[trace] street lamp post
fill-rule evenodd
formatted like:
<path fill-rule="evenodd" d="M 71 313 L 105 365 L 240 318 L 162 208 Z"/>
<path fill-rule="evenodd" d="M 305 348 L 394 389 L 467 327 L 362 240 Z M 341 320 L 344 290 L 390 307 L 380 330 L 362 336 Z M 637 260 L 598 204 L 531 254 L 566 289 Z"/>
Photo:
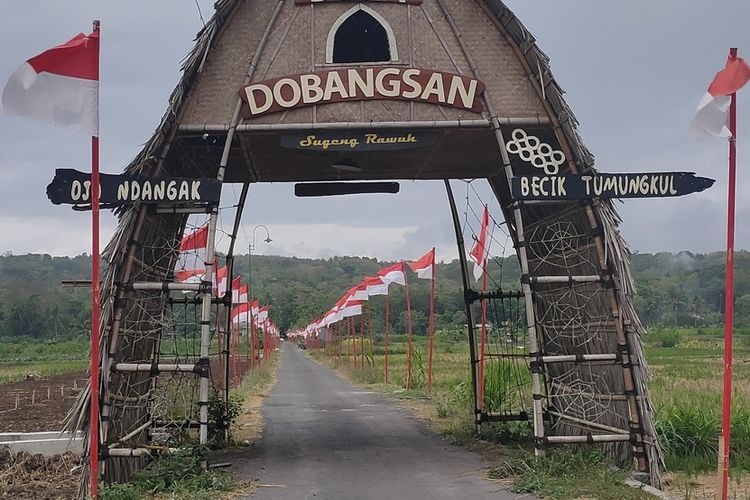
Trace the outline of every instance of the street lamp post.
<path fill-rule="evenodd" d="M 252 271 L 252 252 L 255 248 L 255 242 L 256 232 L 259 228 L 263 228 L 266 233 L 266 238 L 263 240 L 267 243 L 271 243 L 272 241 L 269 230 L 266 226 L 261 224 L 254 227 L 252 233 L 252 239 L 248 249 L 248 300 L 251 302 L 249 314 L 250 320 L 250 343 L 251 347 L 250 352 L 251 359 L 250 366 L 254 368 L 255 366 L 255 339 L 254 333 L 255 327 L 252 315 L 252 300 L 253 302 L 252 293 L 251 277 Z"/>

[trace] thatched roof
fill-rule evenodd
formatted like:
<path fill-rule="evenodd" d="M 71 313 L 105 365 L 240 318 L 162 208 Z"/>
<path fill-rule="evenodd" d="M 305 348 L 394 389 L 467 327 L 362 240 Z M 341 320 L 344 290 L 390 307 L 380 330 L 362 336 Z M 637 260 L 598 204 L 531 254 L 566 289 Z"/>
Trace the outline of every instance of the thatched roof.
<path fill-rule="evenodd" d="M 548 58 L 535 43 L 535 39 L 501 0 L 477 0 L 495 19 L 499 28 L 517 47 L 519 57 L 528 69 L 527 78 L 537 86 L 556 128 L 561 131 L 571 151 L 574 168 L 579 171 L 593 170 L 594 158 L 585 146 L 577 130 L 578 122 L 563 97 L 563 91 L 552 75 Z M 157 175 L 163 166 L 190 93 L 219 34 L 237 8 L 250 0 L 217 0 L 215 14 L 197 35 L 195 46 L 183 61 L 181 78 L 170 97 L 167 110 L 152 137 L 125 170 L 131 174 Z M 630 267 L 629 251 L 618 230 L 620 220 L 611 202 L 596 202 L 592 207 L 606 245 L 606 267 L 614 277 L 620 316 L 627 328 L 638 395 L 642 397 L 645 405 L 641 416 L 644 434 L 655 442 L 656 434 L 653 424 L 653 409 L 650 405 L 646 384 L 649 374 L 640 340 L 643 330 L 632 303 L 632 297 L 635 292 Z M 104 253 L 110 264 L 102 294 L 103 303 L 110 304 L 117 289 L 113 284 L 122 280 L 126 267 L 128 242 L 139 239 L 141 245 L 158 246 L 157 241 L 180 239 L 185 222 L 185 217 L 164 217 L 142 230 L 144 218 L 148 218 L 143 207 L 129 207 L 122 210 L 117 231 Z M 585 208 L 579 205 L 562 208 L 558 205 L 550 207 L 526 207 L 523 212 L 533 220 L 553 221 L 563 218 L 573 224 L 578 232 L 591 240 L 593 236 Z M 647 449 L 653 484 L 658 486 L 660 482 L 658 467 L 660 456 L 658 445 L 652 444 Z M 540 286 L 534 291 L 539 293 L 537 316 L 544 316 L 545 301 L 559 292 L 551 287 Z M 607 317 L 612 321 L 607 303 L 591 300 L 591 316 Z M 78 409 L 78 419 L 71 421 L 71 426 L 87 425 L 85 407 L 89 402 L 83 398 Z M 102 317 L 101 335 L 104 339 L 106 330 L 113 320 L 114 309 L 108 306 Z M 612 390 L 622 391 L 619 372 L 606 373 Z M 624 457 L 630 456 L 629 446 L 617 445 L 612 448 L 615 454 Z M 504 180 L 490 180 L 497 194 L 505 193 Z M 602 290 L 599 285 L 593 285 L 584 291 L 592 296 Z M 627 405 L 620 405 L 618 410 L 627 415 Z M 592 257 L 591 269 L 600 261 Z M 148 352 L 138 353 L 148 358 Z M 585 268 L 588 273 L 598 271 Z"/>

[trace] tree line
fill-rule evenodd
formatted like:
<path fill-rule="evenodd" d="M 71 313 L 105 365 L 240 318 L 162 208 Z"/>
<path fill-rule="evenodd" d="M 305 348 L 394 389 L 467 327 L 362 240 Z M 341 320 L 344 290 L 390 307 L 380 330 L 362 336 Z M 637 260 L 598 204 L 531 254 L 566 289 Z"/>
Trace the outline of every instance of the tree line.
<path fill-rule="evenodd" d="M 90 274 L 89 256 L 63 257 L 36 254 L 18 255 L 0 255 L 0 338 L 60 339 L 87 336 L 90 329 L 90 301 L 88 289 L 62 289 L 61 280 L 89 279 Z M 724 289 L 724 253 L 699 254 L 682 252 L 678 253 L 633 254 L 632 265 L 638 291 L 635 304 L 644 325 L 663 327 L 713 327 L 723 325 Z M 364 257 L 333 257 L 326 259 L 304 259 L 289 257 L 253 255 L 252 260 L 251 292 L 263 302 L 271 304 L 271 316 L 283 331 L 303 326 L 329 309 L 345 292 L 365 275 L 372 275 L 390 262 Z M 446 328 L 465 324 L 464 304 L 459 261 L 437 263 L 436 301 L 435 306 L 437 328 Z M 735 325 L 750 328 L 750 252 L 740 251 L 735 254 L 736 310 Z M 414 328 L 416 334 L 426 334 L 429 303 L 429 282 L 409 274 Z M 495 267 L 491 281 L 506 291 L 517 290 L 520 271 L 516 257 L 512 256 L 498 261 L 501 265 Z M 393 285 L 391 289 L 391 327 L 394 334 L 406 331 L 406 314 L 404 288 Z M 385 297 L 375 297 L 370 303 L 370 316 L 376 331 L 382 330 Z M 240 255 L 235 258 L 234 275 L 243 275 L 243 283 L 248 280 L 248 257 Z"/>

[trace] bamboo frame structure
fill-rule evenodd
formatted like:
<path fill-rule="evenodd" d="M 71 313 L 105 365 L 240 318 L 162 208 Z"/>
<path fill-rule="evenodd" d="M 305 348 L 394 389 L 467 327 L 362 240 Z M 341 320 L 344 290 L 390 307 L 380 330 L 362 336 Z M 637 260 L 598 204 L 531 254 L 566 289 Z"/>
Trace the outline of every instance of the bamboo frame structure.
<path fill-rule="evenodd" d="M 517 58 L 541 110 L 521 117 L 488 91 L 480 97 L 485 109 L 473 119 L 438 106 L 423 115 L 413 101 L 402 113 L 370 117 L 363 101 L 342 120 L 325 121 L 323 107 L 313 105 L 309 115 L 286 110 L 266 123 L 241 118 L 242 101 L 233 92 L 227 102 L 227 123 L 187 116 L 186 106 L 213 49 L 220 52 L 223 32 L 230 28 L 232 15 L 253 2 L 217 0 L 215 16 L 204 26 L 183 66 L 183 74 L 156 133 L 126 169 L 128 174 L 153 176 L 194 175 L 225 181 L 228 170 L 244 163 L 243 189 L 232 232 L 227 264 L 231 271 L 234 245 L 249 184 L 261 180 L 251 138 L 306 131 L 432 130 L 443 139 L 450 134 L 481 134 L 498 165 L 487 180 L 501 206 L 523 275 L 518 292 L 480 294 L 471 289 L 461 226 L 449 180 L 444 180 L 460 255 L 468 327 L 475 422 L 531 419 L 537 454 L 553 443 L 603 443 L 608 453 L 622 463 L 635 457 L 639 469 L 649 472 L 652 486 L 659 487 L 661 459 L 646 382 L 649 374 L 640 338 L 643 330 L 633 307 L 634 285 L 628 262 L 628 250 L 617 230 L 619 220 L 611 202 L 518 202 L 509 195 L 513 176 L 528 173 L 509 156 L 506 140 L 514 128 L 545 129 L 566 157 L 565 173 L 595 172 L 593 159 L 576 131 L 577 123 L 550 71 L 548 60 L 521 23 L 500 0 L 430 1 L 404 7 L 410 50 L 400 52 L 410 66 L 419 60 L 413 29 L 423 17 L 443 54 L 444 65 L 481 80 L 485 55 L 470 40 L 459 10 L 470 4 L 484 13 Z M 119 227 L 105 254 L 109 267 L 102 281 L 102 319 L 97 331 L 101 340 L 101 402 L 90 402 L 90 390 L 84 391 L 65 424 L 71 430 L 101 424 L 105 481 L 124 481 L 156 451 L 149 446 L 151 432 L 173 425 L 167 420 L 149 415 L 149 400 L 157 389 L 158 372 L 198 375 L 198 418 L 187 416 L 183 425 L 198 429 L 200 444 L 208 443 L 208 406 L 211 395 L 211 306 L 232 307 L 225 298 L 212 297 L 211 286 L 219 207 L 178 206 L 133 206 L 119 210 Z M 476 300 L 496 301 L 522 298 L 529 353 L 502 354 L 507 358 L 530 363 L 531 401 L 527 410 L 511 414 L 480 410 L 473 305 Z M 317 71 L 315 12 L 323 12 L 323 6 L 293 7 L 291 0 L 267 0 L 268 7 L 253 48 L 240 63 L 236 84 L 268 78 L 271 64 L 283 60 L 286 41 L 295 34 L 295 20 L 311 18 L 302 30 L 313 45 L 301 56 L 300 68 Z M 165 310 L 177 304 L 196 307 L 200 312 L 200 344 L 198 360 L 159 359 L 165 328 Z M 178 243 L 191 214 L 207 214 L 209 233 L 202 284 L 185 285 L 172 282 Z M 364 341 L 357 354 L 355 329 L 351 319 L 333 330 L 331 352 L 338 341 L 337 356 L 364 357 Z M 548 232 L 553 229 L 576 243 L 542 256 Z M 217 140 L 210 153 L 196 157 L 185 143 L 198 141 L 206 134 Z M 88 404 L 102 404 L 102 422 L 87 422 Z M 574 316 L 576 328 L 563 326 L 558 308 L 563 307 Z M 591 415 L 574 411 L 581 405 L 597 408 Z M 171 297 L 170 292 L 192 292 L 191 297 Z M 355 339 L 344 353 L 343 341 L 350 335 Z M 464 177 L 457 165 L 454 178 Z M 571 376 L 583 369 L 591 374 Z M 488 352 L 487 359 L 502 357 Z M 570 257 L 582 257 L 571 264 Z"/>

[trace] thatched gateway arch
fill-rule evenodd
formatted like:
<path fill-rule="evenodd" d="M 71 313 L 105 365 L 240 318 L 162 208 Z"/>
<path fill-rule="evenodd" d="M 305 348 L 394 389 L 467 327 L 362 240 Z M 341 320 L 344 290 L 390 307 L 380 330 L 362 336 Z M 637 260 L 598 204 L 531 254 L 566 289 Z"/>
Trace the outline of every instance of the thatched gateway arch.
<path fill-rule="evenodd" d="M 577 123 L 549 69 L 548 60 L 515 15 L 500 0 L 218 0 L 214 16 L 200 33 L 158 129 L 126 171 L 147 176 L 209 177 L 243 185 L 242 202 L 251 183 L 304 181 L 486 178 L 503 209 L 520 260 L 528 330 L 533 399 L 529 412 L 539 452 L 554 443 L 602 443 L 613 457 L 624 464 L 633 459 L 658 487 L 660 456 L 646 384 L 648 371 L 640 339 L 643 329 L 633 307 L 628 250 L 617 229 L 618 218 L 609 201 L 521 203 L 510 196 L 509 181 L 514 175 L 538 173 L 580 173 L 593 171 L 594 161 L 575 129 Z M 140 465 L 159 424 L 151 398 L 160 372 L 159 347 L 164 340 L 165 314 L 179 285 L 171 284 L 178 248 L 191 207 L 174 210 L 133 206 L 121 211 L 119 228 L 107 250 L 109 265 L 103 288 L 101 409 L 104 474 L 109 481 L 123 478 Z M 200 440 L 206 440 L 210 291 L 195 287 L 196 325 L 205 336 L 192 373 L 182 374 L 200 380 L 201 390 L 194 394 L 199 411 L 183 417 L 200 428 Z M 88 401 L 83 398 L 71 426 L 85 427 Z M 217 215 L 214 207 L 210 219 L 209 253 L 212 249 Z M 478 422 L 491 418 L 475 408 Z"/>

